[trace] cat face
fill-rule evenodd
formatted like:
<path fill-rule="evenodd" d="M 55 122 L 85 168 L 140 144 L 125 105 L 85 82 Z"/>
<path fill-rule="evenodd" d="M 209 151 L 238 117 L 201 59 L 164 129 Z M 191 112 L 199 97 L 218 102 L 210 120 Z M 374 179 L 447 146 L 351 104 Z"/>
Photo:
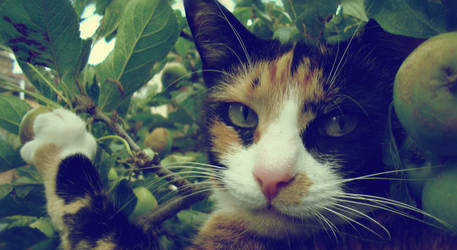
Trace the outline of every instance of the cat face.
<path fill-rule="evenodd" d="M 189 24 L 203 63 L 204 76 L 208 89 L 206 117 L 206 130 L 211 163 L 221 167 L 214 178 L 217 209 L 238 214 L 253 231 L 272 237 L 282 237 L 286 234 L 310 231 L 304 224 L 325 224 L 325 217 L 332 216 L 337 223 L 364 216 L 362 212 L 370 210 L 370 206 L 360 206 L 355 197 L 362 195 L 386 195 L 388 187 L 384 181 L 357 178 L 384 171 L 380 158 L 394 74 L 402 58 L 379 40 L 374 31 L 368 31 L 345 44 L 312 46 L 302 43 L 283 45 L 276 41 L 264 41 L 252 35 L 222 6 L 215 1 L 186 1 L 186 13 Z"/>

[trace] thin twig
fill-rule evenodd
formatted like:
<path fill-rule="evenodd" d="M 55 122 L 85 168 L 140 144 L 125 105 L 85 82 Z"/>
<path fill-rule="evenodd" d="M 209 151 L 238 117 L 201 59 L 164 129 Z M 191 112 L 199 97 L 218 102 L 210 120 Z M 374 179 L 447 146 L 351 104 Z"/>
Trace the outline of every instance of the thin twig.
<path fill-rule="evenodd" d="M 187 40 L 192 42 L 194 41 L 192 37 L 193 36 L 189 34 L 184 31 L 181 31 L 180 33 L 180 37 L 181 37 Z"/>

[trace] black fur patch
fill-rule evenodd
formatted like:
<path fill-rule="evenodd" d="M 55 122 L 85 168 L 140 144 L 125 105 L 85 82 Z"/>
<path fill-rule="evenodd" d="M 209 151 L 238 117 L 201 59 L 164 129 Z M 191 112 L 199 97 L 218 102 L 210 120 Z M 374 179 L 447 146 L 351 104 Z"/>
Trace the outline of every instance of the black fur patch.
<path fill-rule="evenodd" d="M 116 245 L 117 249 L 159 249 L 152 237 L 153 235 L 148 235 L 138 226 L 129 222 L 128 218 L 125 214 L 115 207 L 109 198 L 105 194 L 100 194 L 91 197 L 89 206 L 82 208 L 75 214 L 68 214 L 64 216 L 64 222 L 70 229 L 70 233 L 69 238 L 72 246 L 75 247 L 79 242 L 83 240 L 95 247 L 97 241 L 109 237 Z"/>
<path fill-rule="evenodd" d="M 82 154 L 76 154 L 65 158 L 60 163 L 56 179 L 56 192 L 59 197 L 63 199 L 66 204 L 70 203 L 87 195 L 93 195 L 101 192 L 102 188 L 98 173 L 88 157 Z"/>

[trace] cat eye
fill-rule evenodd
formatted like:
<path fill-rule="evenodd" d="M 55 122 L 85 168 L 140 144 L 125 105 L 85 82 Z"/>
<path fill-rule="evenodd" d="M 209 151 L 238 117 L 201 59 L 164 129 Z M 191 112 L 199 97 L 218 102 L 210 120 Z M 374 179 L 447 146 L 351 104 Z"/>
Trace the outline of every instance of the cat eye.
<path fill-rule="evenodd" d="M 347 115 L 340 114 L 336 115 L 330 115 L 323 119 L 323 122 L 319 128 L 319 132 L 323 135 L 333 137 L 340 137 L 348 134 L 352 132 L 357 126 L 359 121 L 358 116 L 354 115 Z"/>
<path fill-rule="evenodd" d="M 228 116 L 231 122 L 236 126 L 243 128 L 253 128 L 257 126 L 258 121 L 257 114 L 251 109 L 245 105 L 238 103 L 230 103 L 228 109 Z"/>

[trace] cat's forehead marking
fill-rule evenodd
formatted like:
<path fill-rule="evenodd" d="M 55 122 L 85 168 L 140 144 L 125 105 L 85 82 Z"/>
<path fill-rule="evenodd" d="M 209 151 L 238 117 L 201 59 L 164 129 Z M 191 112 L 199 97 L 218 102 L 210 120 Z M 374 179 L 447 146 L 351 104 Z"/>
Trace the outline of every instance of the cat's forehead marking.
<path fill-rule="evenodd" d="M 290 89 L 294 89 L 298 98 L 304 103 L 318 102 L 325 98 L 325 92 L 322 85 L 322 69 L 311 66 L 311 60 L 305 57 L 297 68 L 292 72 L 293 50 L 290 51 L 277 58 L 272 60 L 258 61 L 250 67 L 242 65 L 232 73 L 218 84 L 216 91 L 213 91 L 210 97 L 216 101 L 223 101 L 227 102 L 231 101 L 243 103 L 247 105 L 258 103 L 263 105 L 268 103 L 277 104 L 287 95 Z"/>
<path fill-rule="evenodd" d="M 246 105 L 255 111 L 258 116 L 259 123 L 253 137 L 255 143 L 259 141 L 269 124 L 280 116 L 285 103 L 292 99 L 297 106 L 297 126 L 300 130 L 304 130 L 309 122 L 316 116 L 315 110 L 304 108 L 308 105 L 322 102 L 326 97 L 322 82 L 322 72 L 319 68 L 311 67 L 310 59 L 305 57 L 299 65 L 292 72 L 292 62 L 294 57 L 293 50 L 292 50 L 273 60 L 256 62 L 248 71 L 244 66 L 237 71 L 218 85 L 217 91 L 213 91 L 211 98 L 216 101 L 229 102 L 239 102 Z"/>

